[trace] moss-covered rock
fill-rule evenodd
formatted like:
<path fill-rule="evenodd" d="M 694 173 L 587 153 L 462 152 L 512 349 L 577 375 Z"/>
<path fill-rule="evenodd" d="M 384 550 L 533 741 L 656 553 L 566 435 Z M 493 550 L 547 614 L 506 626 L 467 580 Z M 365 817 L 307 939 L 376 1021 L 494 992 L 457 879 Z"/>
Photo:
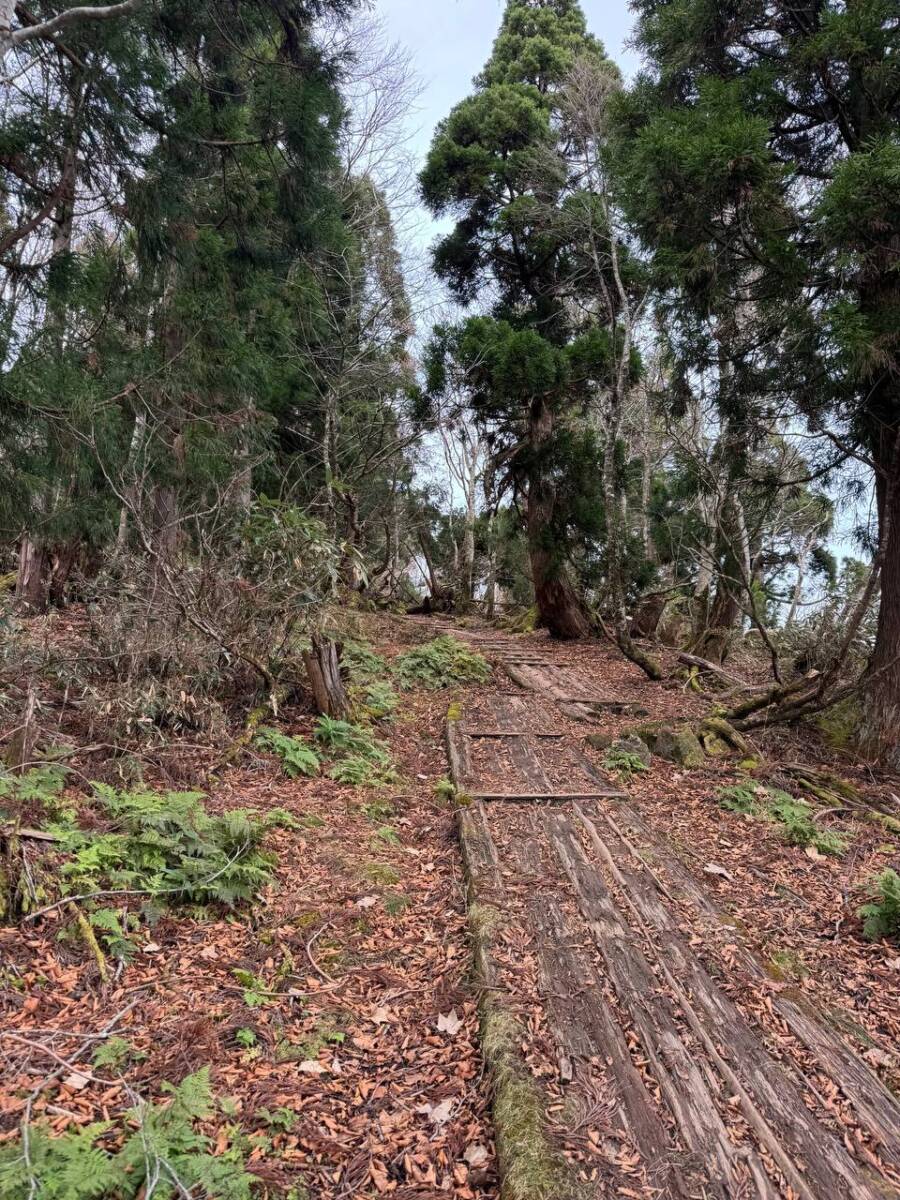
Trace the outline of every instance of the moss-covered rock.
<path fill-rule="evenodd" d="M 697 736 L 690 727 L 683 725 L 672 727 L 662 727 L 657 733 L 653 749 L 660 757 L 688 769 L 696 769 L 704 765 L 706 756 Z"/>
<path fill-rule="evenodd" d="M 624 736 L 614 739 L 609 747 L 610 751 L 631 755 L 640 760 L 646 767 L 650 766 L 652 759 L 652 753 L 646 742 L 636 736 Z"/>

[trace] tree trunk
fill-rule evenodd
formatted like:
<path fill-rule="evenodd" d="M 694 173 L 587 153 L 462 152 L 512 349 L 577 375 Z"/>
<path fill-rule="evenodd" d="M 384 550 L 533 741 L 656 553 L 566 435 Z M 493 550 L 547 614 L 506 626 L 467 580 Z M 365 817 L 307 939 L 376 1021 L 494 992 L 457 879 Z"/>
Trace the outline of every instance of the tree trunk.
<path fill-rule="evenodd" d="M 302 653 L 317 711 L 334 719 L 345 719 L 349 714 L 349 702 L 340 671 L 340 647 L 332 640 L 313 634 L 310 651 Z"/>
<path fill-rule="evenodd" d="M 47 555 L 45 550 L 39 547 L 26 535 L 20 543 L 17 575 L 15 593 L 18 604 L 27 611 L 34 613 L 44 612 L 48 604 L 47 571 Z"/>
<path fill-rule="evenodd" d="M 552 526 L 556 497 L 554 487 L 546 479 L 539 459 L 553 433 L 553 416 L 542 399 L 532 401 L 529 417 L 529 437 L 532 462 L 528 484 L 527 525 L 527 539 L 532 578 L 540 625 L 547 628 L 552 637 L 563 640 L 573 640 L 587 637 L 591 632 L 591 623 L 583 604 L 574 589 L 557 546 L 553 543 Z"/>
<path fill-rule="evenodd" d="M 884 430 L 876 460 L 881 473 L 876 482 L 880 529 L 881 591 L 875 650 L 870 664 L 863 729 L 863 746 L 865 753 L 891 767 L 900 767 L 900 454 L 897 430 Z"/>
<path fill-rule="evenodd" d="M 81 548 L 78 541 L 70 541 L 56 548 L 53 554 L 49 585 L 49 600 L 52 605 L 59 608 L 64 607 L 66 600 L 66 586 L 78 559 L 79 552 Z"/>

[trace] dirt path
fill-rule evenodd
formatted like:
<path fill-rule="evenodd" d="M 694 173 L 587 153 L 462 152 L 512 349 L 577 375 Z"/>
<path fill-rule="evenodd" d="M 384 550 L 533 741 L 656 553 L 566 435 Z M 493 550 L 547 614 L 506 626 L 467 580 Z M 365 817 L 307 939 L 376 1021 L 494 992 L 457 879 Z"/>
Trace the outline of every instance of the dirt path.
<path fill-rule="evenodd" d="M 576 722 L 624 710 L 629 703 L 602 692 L 531 640 L 459 631 L 505 671 L 513 686 L 451 716 L 448 727 L 449 754 L 457 787 L 473 800 L 460 819 L 483 975 L 488 972 L 492 1012 L 501 1004 L 522 1033 L 522 1071 L 540 1092 L 551 1128 L 549 1154 L 560 1151 L 557 1193 L 564 1195 L 570 1179 L 591 1184 L 595 1195 L 642 1195 L 874 1200 L 896 1195 L 900 1176 L 900 1103 L 865 1060 L 810 1004 L 806 995 L 773 978 L 746 932 L 719 908 L 704 884 L 667 845 L 665 831 L 650 826 L 619 787 L 584 756 Z M 523 1148 L 513 1129 L 505 1155 L 503 1120 L 497 1117 L 497 1137 L 502 1169 L 515 1172 Z M 528 1196 L 528 1180 L 516 1179 L 517 1195 Z"/>

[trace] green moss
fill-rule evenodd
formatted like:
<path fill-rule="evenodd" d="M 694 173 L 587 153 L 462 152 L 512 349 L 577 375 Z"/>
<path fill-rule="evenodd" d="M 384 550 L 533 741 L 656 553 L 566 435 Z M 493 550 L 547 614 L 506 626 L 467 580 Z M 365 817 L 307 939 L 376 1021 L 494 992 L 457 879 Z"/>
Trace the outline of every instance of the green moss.
<path fill-rule="evenodd" d="M 391 886 L 399 884 L 401 877 L 389 864 L 374 862 L 363 867 L 362 872 L 363 877 L 376 884 Z"/>
<path fill-rule="evenodd" d="M 849 697 L 816 716 L 815 723 L 827 743 L 835 749 L 844 749 L 853 746 L 862 722 L 862 712 L 859 701 L 856 697 Z"/>

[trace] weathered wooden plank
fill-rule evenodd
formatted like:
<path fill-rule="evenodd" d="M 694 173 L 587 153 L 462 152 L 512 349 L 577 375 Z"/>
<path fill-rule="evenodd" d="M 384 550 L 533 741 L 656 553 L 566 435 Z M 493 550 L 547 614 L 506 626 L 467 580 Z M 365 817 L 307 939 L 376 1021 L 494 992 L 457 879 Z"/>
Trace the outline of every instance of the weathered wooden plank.
<path fill-rule="evenodd" d="M 613 849 L 582 810 L 575 810 L 595 850 L 616 882 L 638 925 L 662 935 L 659 963 L 689 1022 L 725 1080 L 739 1097 L 744 1115 L 796 1191 L 805 1186 L 810 1197 L 846 1196 L 858 1200 L 879 1200 L 883 1189 L 871 1186 L 858 1165 L 831 1131 L 820 1123 L 806 1105 L 801 1088 L 784 1067 L 771 1056 L 759 1036 L 730 998 L 717 986 L 679 932 L 676 921 L 661 900 L 649 874 L 630 866 L 626 848 L 610 837 Z"/>
<path fill-rule="evenodd" d="M 471 799 L 486 802 L 529 802 L 533 801 L 562 802 L 581 800 L 586 801 L 621 797 L 623 793 L 610 791 L 578 792 L 565 793 L 557 792 L 509 792 L 487 793 L 468 791 L 467 794 Z"/>
<path fill-rule="evenodd" d="M 873 1071 L 823 1018 L 807 998 L 788 995 L 780 991 L 769 994 L 769 1003 L 791 1032 L 820 1063 L 824 1072 L 839 1085 L 868 1133 L 877 1141 L 891 1164 L 900 1164 L 900 1103 Z M 628 805 L 616 805 L 615 817 L 604 811 L 599 814 L 620 839 L 628 855 L 650 875 L 663 895 L 678 899 L 695 910 L 704 926 L 715 933 L 732 921 L 714 902 L 670 849 L 665 847 L 637 813 Z M 728 941 L 733 955 L 753 980 L 762 983 L 771 978 L 759 958 L 731 932 Z M 665 885 L 630 838 L 639 839 L 663 863 L 667 881 Z"/>
<path fill-rule="evenodd" d="M 586 858 L 569 819 L 555 813 L 549 820 L 548 830 L 561 864 L 576 893 L 581 912 L 601 954 L 619 1001 L 641 1038 L 649 1066 L 686 1145 L 705 1162 L 712 1194 L 733 1200 L 753 1194 L 765 1200 L 777 1200 L 778 1193 L 766 1175 L 758 1155 L 752 1148 L 735 1146 L 722 1119 L 695 1050 L 684 1045 L 671 1001 L 661 988 L 650 965 L 599 876 Z M 813 1200 L 806 1191 L 803 1200 Z"/>
<path fill-rule="evenodd" d="M 503 729 L 468 729 L 459 731 L 465 736 L 474 739 L 534 738 L 538 739 L 559 740 L 567 735 L 563 732 L 538 732 L 527 730 Z"/>
<path fill-rule="evenodd" d="M 601 1060 L 608 1070 L 616 1091 L 616 1111 L 623 1129 L 642 1158 L 651 1185 L 673 1200 L 698 1194 L 696 1189 L 686 1184 L 679 1160 L 685 1156 L 674 1146 L 633 1061 L 623 1033 L 603 995 L 601 980 L 592 965 L 572 946 L 579 936 L 567 921 L 556 900 L 531 901 L 528 912 L 536 936 L 538 960 L 551 1021 L 558 1044 L 572 1060 Z"/>
<path fill-rule="evenodd" d="M 448 718 L 446 725 L 446 742 L 452 780 L 458 792 L 466 793 L 471 774 L 471 764 L 468 741 L 461 735 L 458 722 Z"/>

